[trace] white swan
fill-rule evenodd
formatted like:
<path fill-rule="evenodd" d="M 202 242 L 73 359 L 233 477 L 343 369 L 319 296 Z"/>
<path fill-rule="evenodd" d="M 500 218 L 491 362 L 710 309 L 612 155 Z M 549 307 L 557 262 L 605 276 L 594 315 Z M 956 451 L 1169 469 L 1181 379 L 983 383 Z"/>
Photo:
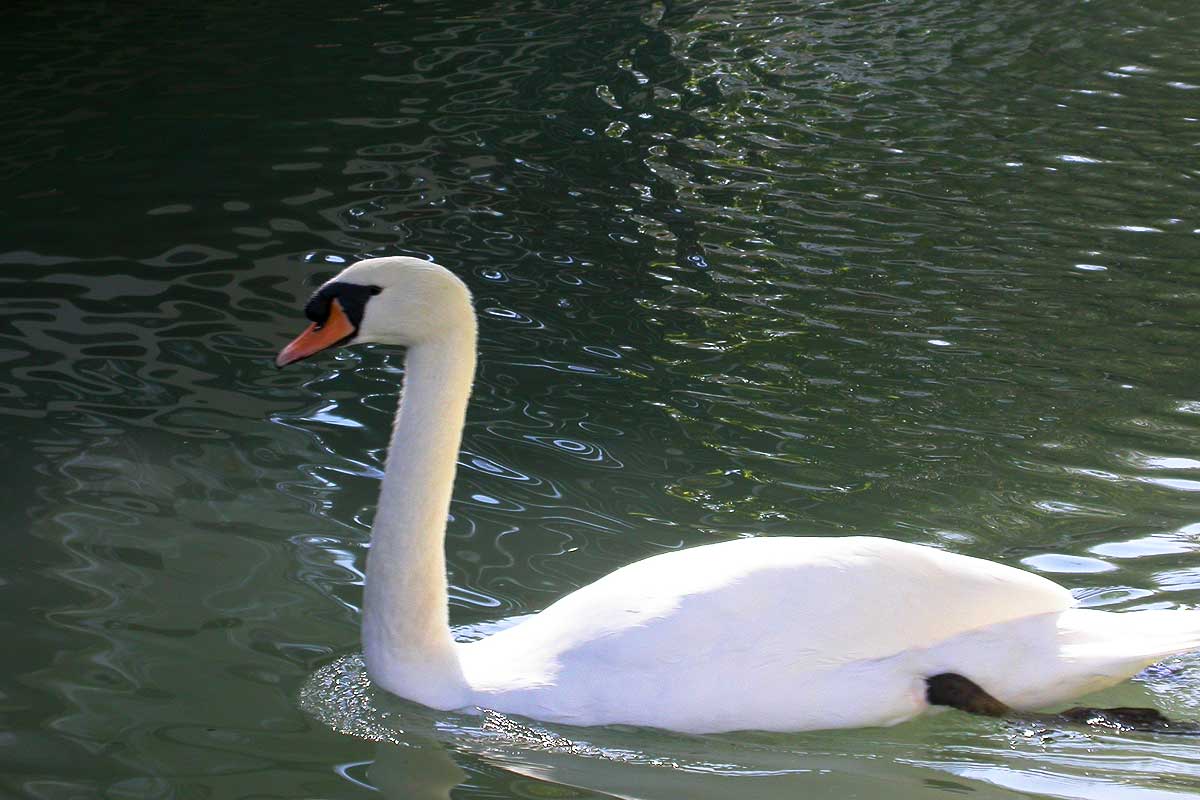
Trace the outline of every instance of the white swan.
<path fill-rule="evenodd" d="M 1122 681 L 1156 659 L 1200 646 L 1200 612 L 1150 611 L 1123 614 L 1077 609 L 1067 589 L 1015 568 L 917 545 L 877 538 L 756 537 L 671 552 L 630 564 L 567 596 L 525 621 L 475 643 L 455 643 L 449 629 L 443 540 L 464 419 L 475 368 L 476 321 L 468 288 L 445 268 L 413 258 L 376 258 L 355 263 L 319 289 L 304 311 L 314 324 L 278 355 L 279 367 L 336 344 L 370 342 L 407 346 L 406 375 L 373 530 L 364 601 L 363 641 L 369 673 L 378 687 L 442 711 L 479 706 L 573 726 L 623 723 L 699 733 L 746 729 L 782 731 L 897 724 L 930 710 L 926 679 L 947 672 L 965 676 L 1005 704 L 1025 710 L 1046 706 Z"/>

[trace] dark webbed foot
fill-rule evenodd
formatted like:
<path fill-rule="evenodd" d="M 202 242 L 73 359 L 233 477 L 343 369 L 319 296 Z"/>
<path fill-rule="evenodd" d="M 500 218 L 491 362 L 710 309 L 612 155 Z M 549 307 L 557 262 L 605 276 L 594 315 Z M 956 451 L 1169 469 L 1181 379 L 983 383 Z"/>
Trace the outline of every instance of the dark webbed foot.
<path fill-rule="evenodd" d="M 1193 735 L 1200 734 L 1200 723 L 1171 720 L 1156 709 L 1124 707 L 1104 708 L 1074 707 L 1052 716 L 1057 716 L 1065 721 L 1124 732 L 1131 731 Z"/>
<path fill-rule="evenodd" d="M 1155 709 L 1122 707 L 1110 708 L 1075 707 L 1056 714 L 1018 713 L 986 692 L 980 686 L 964 676 L 953 673 L 943 673 L 926 679 L 926 699 L 932 705 L 947 706 L 970 713 L 995 717 L 1003 717 L 1050 726 L 1074 724 L 1125 732 L 1135 731 L 1184 735 L 1200 735 L 1200 723 L 1173 721 Z"/>
<path fill-rule="evenodd" d="M 1012 712 L 1009 707 L 989 694 L 971 680 L 955 673 L 942 673 L 926 679 L 926 699 L 930 704 L 947 706 L 971 713 L 989 716 L 1004 716 Z"/>

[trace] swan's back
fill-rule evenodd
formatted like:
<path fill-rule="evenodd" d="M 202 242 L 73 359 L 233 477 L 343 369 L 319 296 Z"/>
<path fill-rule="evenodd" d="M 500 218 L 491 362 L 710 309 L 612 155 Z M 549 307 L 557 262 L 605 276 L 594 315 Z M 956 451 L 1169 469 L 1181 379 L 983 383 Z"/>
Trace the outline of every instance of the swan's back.
<path fill-rule="evenodd" d="M 677 551 L 632 563 L 569 595 L 524 623 L 461 649 L 468 679 L 480 693 L 479 704 L 580 724 L 637 721 L 639 707 L 659 726 L 673 710 L 705 719 L 675 721 L 665 727 L 699 730 L 744 711 L 762 717 L 792 698 L 821 691 L 820 681 L 906 652 L 931 647 L 963 633 L 1027 617 L 1060 612 L 1072 605 L 1071 594 L 1057 584 L 1014 568 L 920 546 L 870 537 L 828 538 L 761 537 Z M 884 687 L 875 674 L 863 692 L 901 692 L 907 704 L 912 687 Z"/>

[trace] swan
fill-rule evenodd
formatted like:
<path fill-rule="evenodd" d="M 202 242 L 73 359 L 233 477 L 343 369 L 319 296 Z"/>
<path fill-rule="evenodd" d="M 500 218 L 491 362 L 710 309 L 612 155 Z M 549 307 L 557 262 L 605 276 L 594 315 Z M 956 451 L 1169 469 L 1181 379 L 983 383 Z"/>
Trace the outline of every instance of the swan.
<path fill-rule="evenodd" d="M 475 371 L 477 322 L 469 289 L 451 271 L 429 261 L 389 256 L 356 262 L 316 290 L 303 311 L 312 324 L 277 355 L 280 368 L 335 345 L 373 343 L 406 346 L 405 378 L 382 480 L 367 566 L 362 627 L 365 660 L 372 683 L 396 695 L 438 710 L 489 709 L 549 722 L 583 726 L 626 723 L 696 734 L 748 729 L 783 731 L 894 725 L 945 705 L 986 714 L 1042 708 L 1117 683 L 1162 657 L 1200 647 L 1200 611 L 1162 610 L 1116 613 L 1076 608 L 1069 590 L 1024 570 L 924 546 L 874 537 L 756 537 L 672 551 L 625 565 L 509 628 L 468 644 L 454 641 L 450 632 L 444 539 L 465 415 Z"/>

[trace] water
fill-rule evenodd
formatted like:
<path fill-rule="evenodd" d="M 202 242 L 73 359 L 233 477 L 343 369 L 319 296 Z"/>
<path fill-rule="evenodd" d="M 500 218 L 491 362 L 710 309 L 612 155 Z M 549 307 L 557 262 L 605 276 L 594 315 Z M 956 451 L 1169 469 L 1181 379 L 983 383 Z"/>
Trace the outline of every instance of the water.
<path fill-rule="evenodd" d="M 1176 798 L 1200 792 L 1200 743 L 1185 738 L 1041 730 L 948 714 L 887 730 L 693 737 L 629 729 L 572 730 L 501 718 L 435 714 L 371 692 L 356 671 L 361 569 L 402 355 L 382 347 L 349 350 L 278 373 L 269 359 L 304 324 L 298 310 L 311 288 L 354 258 L 392 253 L 434 257 L 469 281 L 481 312 L 481 362 L 447 543 L 455 626 L 474 637 L 642 555 L 749 534 L 872 532 L 1027 567 L 1065 583 L 1088 605 L 1124 610 L 1200 603 L 1200 397 L 1196 377 L 1200 69 L 1193 54 L 1200 12 L 1192 2 L 714 2 L 700 3 L 322 3 L 276 8 L 219 2 L 138 9 L 87 3 L 20 7 L 5 24 L 8 79 L 0 87 L 0 175 L 6 192 L 0 242 L 0 426 L 6 470 L 0 623 L 10 641 L 0 674 L 0 788 L 19 797 L 447 797 L 950 797 Z M 1200 718 L 1200 657 L 1180 657 L 1096 699 Z"/>

